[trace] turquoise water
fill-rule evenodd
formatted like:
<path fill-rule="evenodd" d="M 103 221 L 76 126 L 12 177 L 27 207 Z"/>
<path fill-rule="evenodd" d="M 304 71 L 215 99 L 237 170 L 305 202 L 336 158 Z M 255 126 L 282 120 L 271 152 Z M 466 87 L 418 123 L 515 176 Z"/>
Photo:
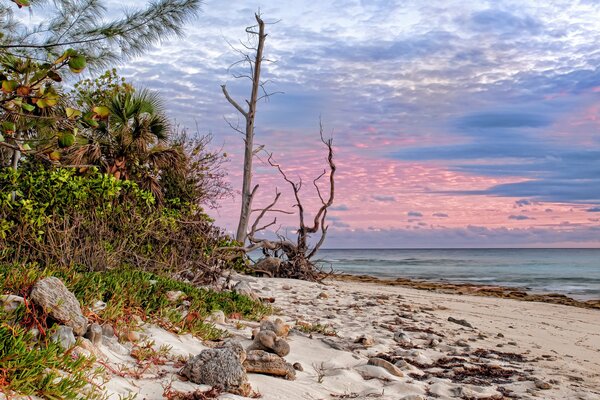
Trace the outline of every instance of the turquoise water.
<path fill-rule="evenodd" d="M 341 272 L 353 274 L 365 274 L 385 278 L 405 278 L 458 283 L 468 283 L 498 285 L 525 289 L 530 292 L 543 293 L 560 293 L 579 299 L 600 299 L 600 249 L 413 249 L 345 249 L 341 250 L 325 249 L 319 252 L 318 257 L 326 267 L 330 266 Z"/>

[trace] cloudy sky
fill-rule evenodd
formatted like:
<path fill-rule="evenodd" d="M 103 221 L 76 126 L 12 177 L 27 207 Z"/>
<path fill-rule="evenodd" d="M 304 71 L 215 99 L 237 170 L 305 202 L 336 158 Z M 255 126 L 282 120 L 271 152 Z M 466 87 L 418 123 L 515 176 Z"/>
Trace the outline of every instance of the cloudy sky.
<path fill-rule="evenodd" d="M 322 1 L 239 0 L 235 1 L 205 0 L 201 17 L 189 26 L 187 38 L 166 43 L 119 70 L 138 84 L 161 91 L 174 118 L 183 125 L 215 136 L 214 144 L 231 155 L 230 178 L 237 191 L 235 199 L 224 201 L 220 210 L 212 212 L 218 223 L 233 231 L 238 213 L 242 140 L 225 122 L 226 117 L 235 124 L 239 118 L 223 97 L 219 86 L 225 82 L 234 96 L 241 101 L 249 95 L 249 82 L 232 79 L 227 67 L 239 58 L 229 45 L 246 38 L 244 28 L 253 23 L 253 14 L 259 7 L 265 21 L 278 22 L 267 27 L 266 57 L 277 62 L 266 65 L 263 76 L 272 92 L 284 92 L 259 105 L 255 140 L 274 154 L 291 176 L 308 180 L 322 172 L 325 153 L 317 138 L 320 116 L 327 135 L 333 135 L 339 172 L 328 247 L 433 247 L 600 246 L 600 1 L 468 1 L 342 0 Z M 255 180 L 261 184 L 256 206 L 268 203 L 277 187 L 286 185 L 272 169 L 257 161 Z M 316 206 L 316 194 L 307 185 L 304 194 L 308 208 Z M 286 191 L 280 207 L 292 206 L 292 200 Z M 294 222 L 280 219 L 282 231 Z"/>

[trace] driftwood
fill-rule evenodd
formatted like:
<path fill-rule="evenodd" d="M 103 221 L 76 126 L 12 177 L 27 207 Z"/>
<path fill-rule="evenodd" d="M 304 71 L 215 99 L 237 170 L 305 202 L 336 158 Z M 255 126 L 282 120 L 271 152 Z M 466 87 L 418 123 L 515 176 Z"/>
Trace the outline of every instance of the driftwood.
<path fill-rule="evenodd" d="M 291 187 L 294 195 L 298 218 L 299 227 L 294 241 L 279 234 L 276 240 L 257 237 L 257 233 L 277 224 L 277 217 L 267 223 L 262 222 L 269 213 L 290 213 L 275 208 L 282 194 L 277 189 L 273 201 L 264 208 L 255 210 L 258 214 L 246 236 L 249 244 L 245 246 L 223 248 L 222 250 L 247 253 L 261 248 L 265 256 L 279 259 L 278 267 L 266 269 L 257 264 L 257 272 L 272 276 L 319 281 L 323 279 L 326 275 L 319 266 L 311 261 L 325 241 L 329 226 L 325 223 L 329 207 L 333 204 L 335 192 L 335 177 L 336 167 L 333 157 L 332 139 L 324 139 L 322 125 L 320 125 L 320 135 L 321 141 L 327 148 L 327 168 L 317 177 L 312 181 L 320 200 L 321 206 L 307 225 L 306 211 L 300 197 L 300 192 L 302 188 L 302 180 L 294 181 L 289 178 L 280 165 L 274 161 L 273 155 L 269 153 L 268 164 L 277 169 L 283 178 Z M 317 184 L 324 177 L 328 178 L 329 190 L 326 197 Z M 309 242 L 310 236 L 317 234 L 318 238 L 313 246 Z"/>

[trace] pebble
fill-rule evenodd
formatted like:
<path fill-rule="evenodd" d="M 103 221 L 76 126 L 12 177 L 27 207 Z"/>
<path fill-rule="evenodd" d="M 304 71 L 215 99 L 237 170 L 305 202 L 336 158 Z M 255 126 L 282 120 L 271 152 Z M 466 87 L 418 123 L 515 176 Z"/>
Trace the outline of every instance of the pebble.
<path fill-rule="evenodd" d="M 214 323 L 223 324 L 226 322 L 226 318 L 224 312 L 221 310 L 217 310 L 212 312 L 208 318 L 209 321 Z"/>
<path fill-rule="evenodd" d="M 293 368 L 298 371 L 304 371 L 303 366 L 298 362 L 297 362 L 293 364 Z"/>
<path fill-rule="evenodd" d="M 399 377 L 403 377 L 404 373 L 397 367 L 389 362 L 383 359 L 377 357 L 373 357 L 369 359 L 368 364 L 370 365 L 377 366 L 383 368 L 391 374 Z"/>
<path fill-rule="evenodd" d="M 354 343 L 358 343 L 361 344 L 366 347 L 369 347 L 374 345 L 374 340 L 372 336 L 370 335 L 365 334 L 363 335 L 362 335 L 355 340 Z"/>
<path fill-rule="evenodd" d="M 406 333 L 402 331 L 399 331 L 394 333 L 394 341 L 396 341 L 398 343 L 405 344 L 409 344 L 411 343 L 411 339 L 410 338 Z"/>
<path fill-rule="evenodd" d="M 73 332 L 73 328 L 68 326 L 60 325 L 56 331 L 51 336 L 52 341 L 59 344 L 65 350 L 70 348 L 74 346 L 76 342 L 76 340 Z"/>
<path fill-rule="evenodd" d="M 539 379 L 534 381 L 536 388 L 543 390 L 548 390 L 552 388 L 552 387 L 549 383 Z"/>
<path fill-rule="evenodd" d="M 468 322 L 464 319 L 457 319 L 453 317 L 448 317 L 448 321 L 463 326 L 470 328 L 473 328 L 473 326 Z"/>
<path fill-rule="evenodd" d="M 317 297 L 321 299 L 328 299 L 329 297 L 327 293 L 323 292 L 321 292 Z"/>

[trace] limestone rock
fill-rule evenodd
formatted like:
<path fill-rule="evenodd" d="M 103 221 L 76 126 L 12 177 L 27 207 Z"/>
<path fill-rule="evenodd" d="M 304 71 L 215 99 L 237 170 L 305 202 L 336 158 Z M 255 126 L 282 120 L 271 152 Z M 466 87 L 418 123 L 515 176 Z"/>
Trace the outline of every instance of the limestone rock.
<path fill-rule="evenodd" d="M 75 345 L 76 341 L 75 337 L 73 333 L 73 327 L 61 325 L 51 336 L 52 341 L 59 344 L 65 350 L 69 349 Z"/>
<path fill-rule="evenodd" d="M 282 337 L 287 337 L 289 333 L 290 327 L 286 324 L 278 317 L 275 321 L 271 321 L 267 319 L 261 321 L 260 326 L 260 331 L 268 330 L 273 331 L 277 336 Z"/>
<path fill-rule="evenodd" d="M 397 367 L 389 362 L 381 358 L 375 357 L 373 357 L 369 359 L 368 364 L 371 365 L 377 366 L 383 368 L 389 372 L 391 374 L 399 377 L 403 377 L 404 375 L 402 371 Z"/>
<path fill-rule="evenodd" d="M 226 322 L 226 318 L 224 312 L 220 310 L 217 310 L 212 312 L 208 318 L 208 322 L 209 321 L 214 323 L 223 324 Z"/>
<path fill-rule="evenodd" d="M 256 300 L 258 297 L 254 292 L 250 285 L 247 282 L 243 281 L 239 281 L 233 288 L 234 292 L 239 294 L 244 295 Z"/>
<path fill-rule="evenodd" d="M 227 342 L 223 347 L 203 350 L 202 352 L 189 360 L 183 368 L 180 373 L 194 383 L 215 386 L 220 385 L 225 391 L 243 396 L 248 396 L 252 390 L 247 378 L 247 376 L 242 364 L 246 358 L 246 353 L 241 345 L 236 342 Z"/>
<path fill-rule="evenodd" d="M 293 366 L 285 361 L 282 357 L 262 350 L 248 350 L 247 357 L 243 364 L 243 365 L 247 372 L 252 373 L 257 373 L 269 375 L 280 376 L 288 380 L 294 380 L 296 376 L 295 371 Z"/>
<path fill-rule="evenodd" d="M 370 335 L 365 334 L 360 336 L 353 342 L 363 345 L 365 347 L 370 347 L 374 345 L 374 340 L 372 336 Z"/>
<path fill-rule="evenodd" d="M 89 325 L 88 329 L 84 337 L 90 340 L 90 342 L 96 346 L 98 346 L 102 344 L 103 329 L 99 324 L 95 323 Z"/>
<path fill-rule="evenodd" d="M 167 291 L 166 294 L 166 296 L 169 302 L 174 303 L 178 301 L 182 296 L 185 296 L 185 293 L 181 291 Z"/>
<path fill-rule="evenodd" d="M 13 295 L 4 295 L 0 296 L 0 304 L 3 309 L 8 312 L 12 312 L 16 310 L 21 304 L 24 304 L 24 298 L 19 296 Z"/>
<path fill-rule="evenodd" d="M 67 326 L 71 327 L 76 335 L 81 336 L 85 334 L 87 330 L 87 321 L 82 313 L 80 305 L 76 298 L 66 287 L 61 280 L 55 277 L 47 277 L 35 283 L 31 292 L 31 300 L 36 304 L 41 307 L 54 319 Z"/>
<path fill-rule="evenodd" d="M 394 341 L 401 344 L 410 344 L 411 342 L 411 340 L 409 336 L 405 332 L 399 331 L 394 333 Z"/>
<path fill-rule="evenodd" d="M 248 351 L 257 350 L 261 350 L 272 353 L 276 354 L 281 357 L 288 355 L 290 351 L 290 347 L 286 340 L 277 337 L 274 331 L 266 330 L 262 330 L 257 333 L 254 338 L 254 342 L 248 347 Z"/>

